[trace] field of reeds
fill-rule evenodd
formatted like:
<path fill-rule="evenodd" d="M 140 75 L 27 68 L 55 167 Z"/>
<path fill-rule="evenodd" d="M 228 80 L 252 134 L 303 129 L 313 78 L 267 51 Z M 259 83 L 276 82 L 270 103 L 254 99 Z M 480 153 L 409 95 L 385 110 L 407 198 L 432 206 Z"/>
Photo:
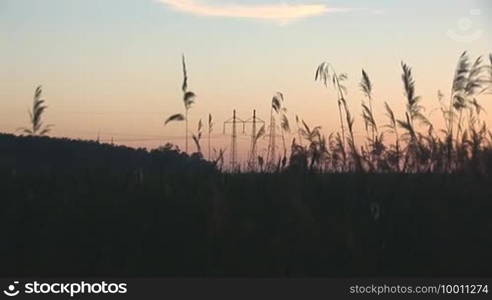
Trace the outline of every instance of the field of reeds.
<path fill-rule="evenodd" d="M 43 114 L 47 107 L 40 87 L 36 90 L 27 128 L 23 128 L 21 136 L 0 134 L 0 234 L 5 242 L 0 244 L 0 276 L 113 276 L 322 277 L 385 276 L 492 276 L 492 134 L 485 120 L 480 102 L 492 91 L 492 57 L 471 60 L 466 52 L 460 57 L 448 95 L 436 91 L 445 128 L 434 128 L 421 104 L 411 67 L 403 62 L 401 79 L 406 101 L 404 115 L 398 116 L 387 103 L 384 120 L 375 117 L 373 87 L 369 73 L 362 70 L 360 87 L 366 97 L 362 105 L 365 140 L 356 140 L 350 101 L 344 83 L 349 77 L 325 61 L 316 69 L 314 79 L 335 92 L 340 128 L 326 135 L 319 126 L 312 126 L 297 116 L 294 123 L 288 120 L 283 93 L 273 95 L 269 123 L 254 119 L 248 161 L 238 161 L 234 139 L 230 149 L 214 149 L 209 139 L 215 124 L 211 113 L 205 125 L 201 120 L 195 133 L 189 131 L 188 114 L 198 96 L 188 88 L 188 70 L 183 56 L 183 100 L 185 111 L 171 116 L 164 123 L 185 121 L 186 142 L 184 152 L 170 144 L 153 150 L 137 149 L 91 141 L 48 138 L 52 125 L 44 125 Z M 258 153 L 258 143 L 263 137 L 269 141 L 266 153 Z M 225 122 L 234 128 L 244 121 L 235 119 Z M 188 144 L 189 136 L 197 148 L 192 155 Z M 205 148 L 201 142 L 209 137 Z"/>
<path fill-rule="evenodd" d="M 170 149 L 147 151 L 88 142 L 42 137 L 20 137 L 0 135 L 0 191 L 2 202 L 0 213 L 0 234 L 4 240 L 0 247 L 0 276 L 65 276 L 278 277 L 425 276 L 491 276 L 492 226 L 492 182 L 490 177 L 479 173 L 369 174 L 365 173 L 321 174 L 307 170 L 291 169 L 276 173 L 221 173 L 211 164 L 197 156 L 191 157 Z M 492 157 L 492 153 L 483 151 L 482 156 Z"/>
<path fill-rule="evenodd" d="M 323 129 L 319 126 L 313 126 L 297 115 L 294 122 L 289 119 L 283 93 L 278 92 L 273 95 L 269 115 L 270 120 L 266 122 L 257 117 L 255 109 L 253 118 L 246 120 L 238 119 L 234 110 L 234 117 L 224 122 L 224 134 L 227 125 L 231 130 L 231 147 L 215 148 L 211 141 L 211 136 L 217 126 L 212 114 L 208 114 L 206 123 L 199 120 L 196 131 L 190 130 L 189 114 L 198 97 L 190 88 L 188 70 L 184 54 L 182 58 L 183 82 L 181 87 L 184 113 L 171 114 L 163 123 L 164 127 L 174 122 L 184 122 L 184 153 L 204 157 L 222 171 L 237 172 L 278 172 L 291 168 L 320 173 L 420 173 L 487 172 L 486 161 L 482 154 L 492 147 L 492 133 L 487 124 L 487 116 L 481 102 L 492 97 L 492 53 L 485 59 L 482 55 L 472 60 L 465 51 L 459 58 L 453 75 L 448 94 L 436 89 L 436 100 L 444 128 L 435 127 L 429 116 L 437 109 L 426 109 L 422 104 L 422 99 L 419 95 L 411 66 L 401 62 L 401 77 L 402 89 L 405 99 L 403 114 L 395 112 L 388 102 L 384 102 L 384 112 L 376 112 L 374 102 L 382 102 L 373 96 L 373 83 L 368 72 L 362 68 L 359 86 L 365 98 L 361 104 L 361 119 L 364 131 L 363 136 L 355 128 L 357 116 L 353 115 L 350 108 L 354 103 L 348 96 L 346 84 L 349 75 L 337 72 L 331 63 L 323 62 L 315 69 L 314 80 L 320 82 L 321 86 L 330 91 L 326 97 L 338 111 L 339 129 Z M 29 126 L 19 129 L 21 134 L 29 136 L 44 136 L 50 133 L 53 124 L 44 125 L 43 115 L 47 108 L 46 102 L 42 97 L 42 87 L 38 86 L 34 94 L 32 108 L 29 112 Z M 239 162 L 237 150 L 238 127 L 243 127 L 243 132 L 246 125 L 251 125 L 250 146 L 246 158 Z M 259 151 L 259 144 L 267 140 L 266 151 Z M 195 149 L 190 149 L 189 142 L 191 138 Z M 165 147 L 178 148 L 168 143 Z M 206 147 L 201 146 L 206 138 Z"/>
<path fill-rule="evenodd" d="M 279 92 L 272 97 L 269 123 L 254 118 L 245 121 L 234 118 L 225 123 L 237 126 L 253 123 L 250 147 L 246 162 L 237 162 L 236 142 L 233 136 L 231 147 L 211 153 L 210 136 L 214 125 L 212 115 L 208 115 L 208 152 L 202 151 L 201 140 L 205 137 L 203 124 L 200 119 L 196 134 L 191 134 L 197 153 L 203 155 L 223 169 L 234 172 L 277 172 L 290 168 L 298 168 L 320 173 L 368 172 L 373 173 L 449 173 L 466 171 L 483 173 L 487 170 L 482 152 L 492 147 L 492 134 L 484 117 L 486 113 L 480 102 L 489 98 L 492 93 L 492 53 L 488 58 L 480 57 L 473 59 L 465 52 L 459 57 L 448 95 L 436 89 L 436 100 L 444 128 L 436 128 L 429 118 L 432 110 L 426 110 L 419 95 L 411 66 L 401 62 L 401 80 L 405 101 L 404 115 L 397 115 L 388 103 L 384 102 L 384 118 L 375 116 L 383 114 L 375 111 L 373 103 L 381 101 L 373 97 L 373 84 L 367 71 L 362 69 L 359 87 L 366 99 L 362 103 L 362 119 L 366 137 L 357 139 L 355 129 L 356 116 L 351 113 L 350 106 L 355 104 L 349 98 L 345 84 L 348 79 L 348 74 L 337 72 L 330 62 L 323 62 L 316 68 L 314 79 L 333 92 L 327 97 L 338 109 L 339 129 L 328 131 L 318 126 L 312 126 L 296 114 L 295 121 L 289 120 L 283 94 Z M 189 80 L 185 60 L 183 55 L 183 101 L 186 113 L 172 115 L 165 122 L 185 121 L 185 152 L 189 153 L 188 140 L 189 129 L 188 113 L 198 96 L 187 87 Z M 258 153 L 258 144 L 263 138 L 269 141 L 264 153 Z M 224 168 L 224 153 L 231 159 Z"/>

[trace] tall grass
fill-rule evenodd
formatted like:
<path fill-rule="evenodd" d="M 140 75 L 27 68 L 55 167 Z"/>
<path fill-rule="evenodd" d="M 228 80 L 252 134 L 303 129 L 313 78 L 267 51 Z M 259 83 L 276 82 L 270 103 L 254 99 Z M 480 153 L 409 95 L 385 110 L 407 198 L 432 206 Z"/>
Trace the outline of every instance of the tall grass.
<path fill-rule="evenodd" d="M 343 83 L 349 78 L 346 74 L 338 75 L 330 63 L 325 62 L 319 65 L 316 71 L 315 80 L 320 81 L 326 86 L 331 82 L 337 93 L 337 100 L 340 123 L 340 132 L 333 132 L 326 139 L 319 127 L 310 128 L 305 121 L 296 120 L 299 143 L 294 139 L 292 144 L 290 164 L 296 168 L 303 165 L 307 169 L 319 172 L 398 172 L 412 173 L 433 172 L 460 172 L 468 170 L 483 172 L 487 162 L 485 158 L 492 144 L 492 133 L 481 118 L 481 114 L 484 110 L 480 102 L 480 96 L 492 92 L 492 53 L 489 57 L 490 62 L 485 62 L 483 58 L 479 57 L 472 61 L 466 52 L 460 56 L 451 87 L 450 103 L 447 108 L 443 100 L 445 96 L 442 92 L 437 93 L 445 125 L 445 129 L 437 130 L 430 121 L 417 90 L 417 85 L 411 65 L 401 62 L 405 110 L 403 115 L 398 117 L 388 103 L 384 102 L 386 118 L 390 121 L 381 126 L 376 123 L 376 113 L 373 104 L 373 84 L 367 72 L 362 69 L 362 77 L 359 85 L 365 98 L 362 104 L 362 116 L 367 137 L 360 149 L 356 144 L 354 129 L 355 120 L 350 112 L 346 89 Z M 394 143 L 385 143 L 385 136 L 390 136 Z M 304 147 L 301 140 L 306 140 L 308 144 Z"/>
<path fill-rule="evenodd" d="M 33 99 L 33 103 L 32 108 L 29 112 L 30 127 L 19 128 L 19 130 L 28 135 L 39 136 L 44 136 L 50 132 L 53 125 L 47 124 L 49 125 L 43 125 L 43 120 L 42 122 L 43 115 L 47 107 L 45 104 L 45 100 L 42 99 L 42 87 L 38 86 L 35 91 Z"/>
<path fill-rule="evenodd" d="M 213 131 L 213 126 L 214 126 L 212 114 L 209 114 L 208 119 L 208 159 L 211 160 L 211 135 Z"/>
<path fill-rule="evenodd" d="M 342 137 L 342 144 L 345 149 L 345 127 L 343 119 L 342 106 L 346 109 L 346 102 L 345 95 L 346 89 L 343 83 L 347 78 L 347 76 L 345 73 L 339 74 L 335 70 L 330 63 L 323 62 L 317 68 L 315 76 L 315 80 L 323 83 L 326 88 L 330 80 L 337 93 L 338 97 L 337 101 L 339 116 L 340 125 Z"/>
<path fill-rule="evenodd" d="M 280 136 L 282 137 L 284 152 L 283 158 L 286 160 L 286 156 L 287 150 L 285 140 L 284 131 L 290 131 L 290 128 L 288 120 L 286 116 L 286 109 L 284 106 L 284 95 L 280 92 L 278 92 L 273 95 L 271 103 L 270 115 L 269 138 L 267 153 L 267 166 L 270 170 L 274 170 L 278 164 L 276 159 L 277 145 L 277 120 L 280 119 L 282 124 L 280 126 L 281 132 Z"/>
<path fill-rule="evenodd" d="M 349 79 L 347 74 L 337 72 L 329 62 L 323 62 L 316 68 L 315 81 L 321 82 L 325 87 L 332 86 L 336 93 L 336 99 L 340 129 L 325 135 L 320 126 L 313 126 L 295 115 L 295 132 L 292 132 L 285 105 L 284 95 L 278 92 L 272 97 L 270 111 L 270 127 L 263 127 L 252 135 L 252 150 L 256 147 L 262 137 L 269 136 L 266 160 L 260 155 L 256 157 L 255 150 L 248 158 L 248 171 L 267 171 L 274 172 L 289 168 L 299 168 L 316 172 L 376 172 L 380 173 L 393 172 L 416 173 L 427 172 L 446 173 L 470 170 L 483 172 L 486 161 L 485 157 L 487 152 L 492 150 L 492 134 L 482 117 L 484 110 L 481 104 L 483 96 L 492 94 L 492 53 L 485 59 L 481 55 L 472 61 L 465 51 L 459 58 L 452 80 L 449 96 L 438 91 L 439 106 L 445 126 L 441 129 L 435 127 L 430 121 L 422 100 L 417 91 L 417 84 L 412 67 L 404 62 L 401 63 L 401 78 L 405 109 L 403 115 L 397 115 L 387 102 L 384 102 L 384 114 L 388 120 L 379 124 L 376 119 L 377 111 L 374 96 L 374 84 L 366 70 L 362 69 L 359 87 L 364 97 L 362 104 L 362 119 L 365 129 L 366 137 L 362 140 L 356 138 L 355 125 L 356 119 L 349 108 L 348 89 L 344 86 Z M 31 125 L 27 128 L 21 128 L 23 133 L 31 135 L 45 135 L 50 131 L 51 125 L 43 125 L 42 117 L 47 107 L 42 97 L 42 89 L 39 85 L 35 92 L 32 109 L 29 113 Z M 188 89 L 188 75 L 186 62 L 184 54 L 181 61 L 183 76 L 183 82 L 181 88 L 185 112 L 172 115 L 164 122 L 186 121 L 185 136 L 185 150 L 188 154 L 188 114 L 197 95 Z M 219 149 L 212 149 L 211 136 L 213 129 L 213 117 L 208 114 L 208 159 L 222 169 L 225 150 Z M 197 152 L 203 156 L 201 142 L 204 132 L 204 124 L 200 119 L 196 133 L 191 135 Z M 281 138 L 281 147 L 277 141 L 277 137 Z M 293 138 L 291 143 L 286 139 Z"/>
<path fill-rule="evenodd" d="M 197 131 L 195 135 L 194 133 L 192 136 L 192 138 L 195 144 L 197 151 L 201 156 L 202 154 L 202 153 L 200 141 L 202 137 L 203 131 L 202 133 L 203 125 L 202 121 L 200 118 L 198 125 Z"/>
<path fill-rule="evenodd" d="M 70 276 L 87 277 L 110 276 L 251 277 L 421 276 L 488 276 L 492 273 L 490 212 L 492 208 L 490 179 L 462 174 L 439 176 L 432 174 L 385 174 L 366 176 L 358 174 L 314 175 L 303 171 L 311 165 L 313 173 L 328 168 L 321 163 L 331 161 L 318 128 L 303 124 L 307 140 L 314 142 L 312 161 L 303 161 L 306 157 L 301 155 L 293 166 L 301 167 L 300 172 L 288 171 L 273 175 L 255 174 L 220 174 L 210 164 L 170 148 L 150 151 L 81 141 L 0 135 L 0 145 L 3 154 L 0 163 L 0 186 L 5 213 L 0 220 L 0 235 L 9 239 L 0 249 L 1 275 L 22 277 L 37 276 Z"/>
<path fill-rule="evenodd" d="M 171 116 L 164 122 L 166 126 L 169 122 L 176 121 L 185 121 L 186 125 L 185 126 L 185 152 L 188 152 L 188 136 L 189 132 L 188 127 L 188 112 L 192 105 L 195 101 L 196 96 L 194 92 L 188 90 L 188 78 L 186 64 L 185 56 L 182 54 L 182 61 L 183 81 L 181 89 L 183 94 L 182 98 L 185 109 L 185 115 L 179 113 Z"/>

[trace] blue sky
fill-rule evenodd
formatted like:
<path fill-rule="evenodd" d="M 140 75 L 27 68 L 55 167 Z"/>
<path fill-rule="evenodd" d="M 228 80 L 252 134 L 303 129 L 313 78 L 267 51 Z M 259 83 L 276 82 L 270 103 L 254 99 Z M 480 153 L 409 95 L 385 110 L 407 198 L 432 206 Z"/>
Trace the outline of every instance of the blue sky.
<path fill-rule="evenodd" d="M 181 2 L 199 11 L 177 9 L 171 0 L 0 0 L 0 130 L 10 132 L 25 124 L 35 85 L 43 84 L 46 98 L 50 106 L 47 116 L 56 125 L 53 135 L 89 138 L 100 132 L 141 136 L 180 136 L 181 125 L 161 126 L 167 114 L 183 111 L 179 89 L 181 81 L 180 54 L 186 53 L 190 74 L 190 88 L 200 95 L 189 119 L 193 124 L 210 112 L 216 115 L 217 123 L 224 121 L 235 107 L 245 116 L 254 108 L 266 114 L 272 94 L 277 91 L 284 91 L 289 111 L 329 130 L 336 127 L 335 106 L 330 92 L 313 82 L 313 71 L 321 61 L 328 60 L 341 72 L 348 72 L 353 110 L 357 111 L 362 98 L 357 85 L 361 68 L 365 67 L 373 79 L 381 106 L 385 100 L 403 109 L 399 64 L 402 59 L 414 67 L 418 93 L 424 96 L 425 104 L 434 105 L 437 89 L 448 90 L 455 62 L 462 51 L 469 50 L 474 56 L 491 53 L 492 3 L 487 0 L 466 1 L 462 0 L 407 1 L 375 0 L 292 1 L 188 0 Z M 282 2 L 301 8 L 305 5 L 326 8 L 323 12 L 286 20 L 270 17 L 264 18 L 266 3 L 268 15 Z M 262 18 L 250 17 L 258 13 Z"/>

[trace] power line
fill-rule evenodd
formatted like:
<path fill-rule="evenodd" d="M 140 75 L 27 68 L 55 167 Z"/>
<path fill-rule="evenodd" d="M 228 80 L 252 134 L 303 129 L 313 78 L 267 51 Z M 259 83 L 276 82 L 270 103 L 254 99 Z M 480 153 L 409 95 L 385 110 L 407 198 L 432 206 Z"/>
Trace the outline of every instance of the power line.
<path fill-rule="evenodd" d="M 117 138 L 113 139 L 114 141 L 121 142 L 128 142 L 147 141 L 156 141 L 175 140 L 183 140 L 187 137 L 183 136 L 173 136 L 175 137 L 171 137 L 151 138 L 123 138 L 121 139 Z M 209 138 L 213 139 L 216 139 L 225 138 L 225 137 L 221 135 L 216 135 L 218 136 L 212 136 Z M 106 139 L 100 139 L 103 140 L 108 140 Z"/>

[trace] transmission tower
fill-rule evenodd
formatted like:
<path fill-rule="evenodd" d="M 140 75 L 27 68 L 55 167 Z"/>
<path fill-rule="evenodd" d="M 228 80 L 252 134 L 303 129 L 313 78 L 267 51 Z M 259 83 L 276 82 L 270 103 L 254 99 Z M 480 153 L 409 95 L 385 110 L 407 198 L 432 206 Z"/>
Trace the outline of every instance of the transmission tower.
<path fill-rule="evenodd" d="M 253 117 L 245 121 L 244 123 L 248 124 L 252 124 L 251 142 L 249 155 L 248 160 L 248 168 L 251 170 L 255 170 L 256 166 L 257 154 L 257 136 L 258 132 L 257 129 L 257 125 L 261 125 L 264 126 L 265 122 L 261 119 L 256 116 L 256 110 L 254 110 L 253 113 Z"/>
<path fill-rule="evenodd" d="M 237 126 L 240 122 L 243 126 L 243 134 L 245 130 L 245 122 L 241 119 L 236 116 L 236 110 L 233 110 L 233 117 L 224 122 L 223 130 L 225 135 L 227 125 L 231 124 L 232 128 L 231 141 L 230 163 L 232 172 L 237 170 Z"/>

